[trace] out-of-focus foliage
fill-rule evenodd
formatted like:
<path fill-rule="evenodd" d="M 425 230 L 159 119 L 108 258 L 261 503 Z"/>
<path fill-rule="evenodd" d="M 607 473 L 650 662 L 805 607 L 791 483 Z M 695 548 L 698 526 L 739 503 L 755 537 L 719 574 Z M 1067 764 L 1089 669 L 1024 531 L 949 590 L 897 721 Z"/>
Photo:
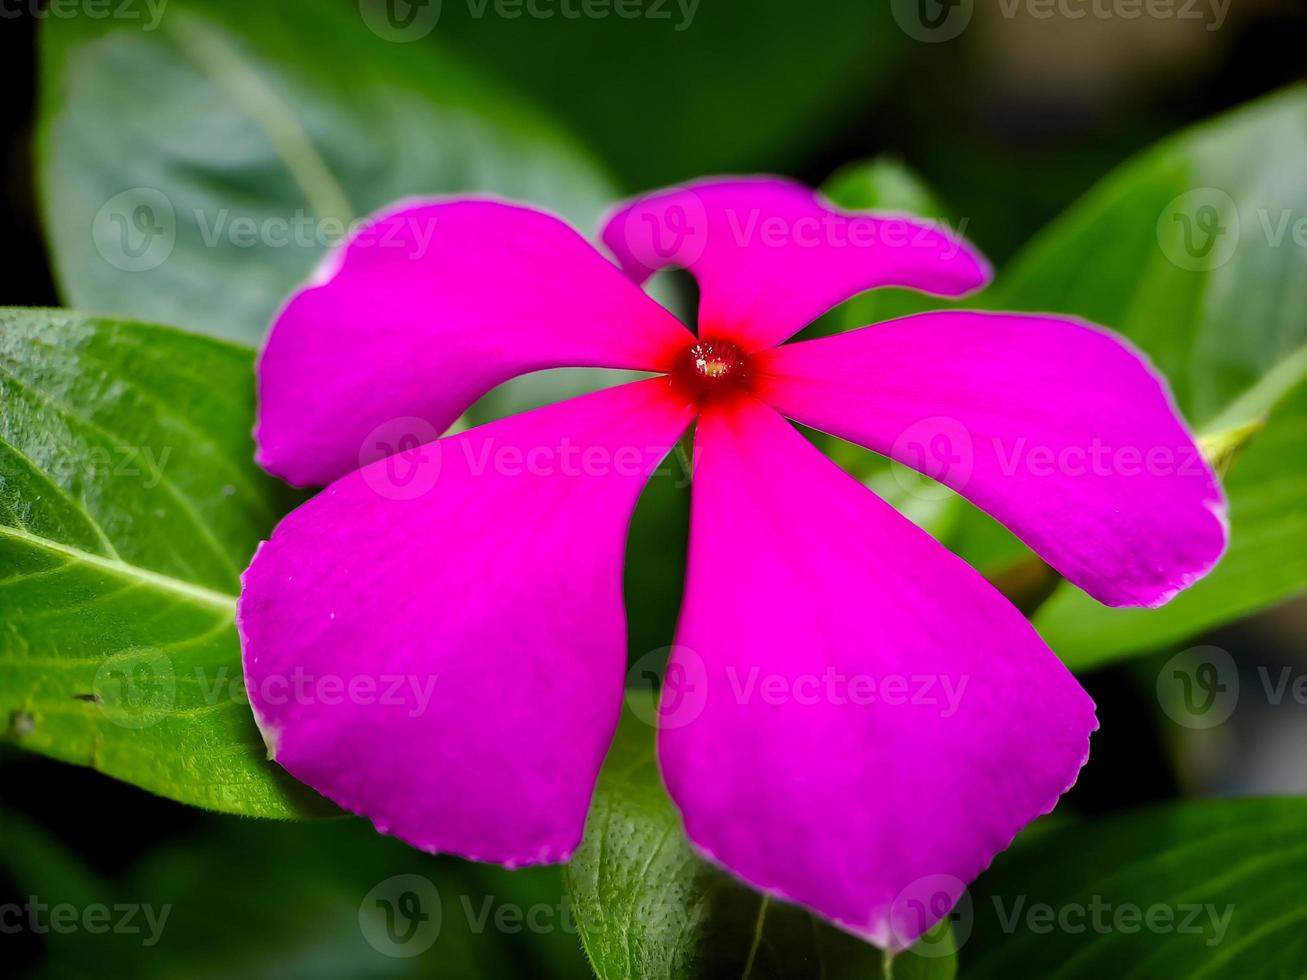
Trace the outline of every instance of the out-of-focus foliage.
<path fill-rule="evenodd" d="M 47 954 L 36 977 L 64 980 L 110 976 L 146 979 L 187 977 L 241 980 L 359 980 L 440 977 L 506 977 L 525 971 L 544 980 L 574 980 L 586 971 L 574 921 L 562 895 L 557 867 L 512 871 L 422 854 L 354 819 L 295 824 L 206 819 L 190 834 L 163 843 L 147 857 L 112 877 L 93 871 L 34 824 L 0 810 L 0 872 L 46 907 L 37 917 L 48 930 L 53 907 L 107 908 L 103 931 L 80 928 L 48 933 Z"/>
<path fill-rule="evenodd" d="M 1176 392 L 1177 402 L 1208 454 L 1224 472 L 1232 522 L 1231 549 L 1213 574 L 1160 609 L 1108 609 L 1063 583 L 1034 619 L 1052 646 L 1072 666 L 1082 670 L 1125 655 L 1150 652 L 1307 589 L 1307 313 L 1298 297 L 1307 279 L 1307 250 L 1298 243 L 1307 211 L 1307 186 L 1300 177 L 1307 150 L 1307 89 L 1295 88 L 1169 139 L 1111 175 L 1000 271 L 996 286 L 971 300 L 948 304 L 894 290 L 879 290 L 846 303 L 833 318 L 844 329 L 944 305 L 1053 312 L 1080 316 L 1121 333 L 1148 355 Z M 879 491 L 978 567 L 1002 578 L 1013 565 L 1026 567 L 1025 579 L 1042 577 L 1027 549 L 1000 526 L 952 493 L 846 446 L 833 450 Z M 843 206 L 907 209 L 947 222 L 949 217 L 927 190 L 911 189 L 897 169 L 878 164 L 848 172 L 826 188 Z"/>
<path fill-rule="evenodd" d="M 717 0 L 647 0 L 641 3 L 592 5 L 606 16 L 564 15 L 561 4 L 541 4 L 552 16 L 497 18 L 489 0 L 465 4 L 445 1 L 429 36 L 414 45 L 436 40 L 454 45 L 541 101 L 570 123 L 621 175 L 627 191 L 641 190 L 715 173 L 792 170 L 811 162 L 825 141 L 839 138 L 849 126 L 849 105 L 878 88 L 915 45 L 897 26 L 888 4 L 851 0 L 826 0 L 812 10 L 785 0 L 751 0 L 745 5 Z"/>
<path fill-rule="evenodd" d="M 1307 248 L 1300 242 L 1307 205 L 1302 163 L 1307 157 L 1307 88 L 1294 88 L 1169 139 L 1105 180 L 1017 258 L 986 304 L 993 307 L 1077 314 L 1120 331 L 1147 354 L 1173 387 L 1181 410 L 1211 455 L 1224 457 L 1232 521 L 1230 551 L 1212 574 L 1159 610 L 1110 610 L 1065 584 L 1036 618 L 1036 625 L 1072 666 L 1088 666 L 1118 655 L 1158 648 L 1277 602 L 1307 587 L 1307 335 Z"/>
<path fill-rule="evenodd" d="M 1090 824 L 1072 823 L 1018 840 L 971 892 L 974 925 L 963 955 L 963 975 L 968 978 L 1042 977 L 1051 980 L 1095 976 L 1235 977 L 1260 980 L 1298 976 L 1307 953 L 1307 932 L 1300 927 L 1307 911 L 1300 885 L 1307 863 L 1301 835 L 1307 804 L 1302 798 L 1197 802 L 1163 806 Z"/>
<path fill-rule="evenodd" d="M 315 0 L 169 0 L 155 30 L 144 31 L 136 20 L 84 17 L 52 18 L 42 32 L 43 73 L 39 149 L 40 189 L 55 269 L 68 306 L 163 323 L 255 344 L 275 311 L 351 223 L 407 195 L 488 193 L 537 203 L 589 229 L 614 193 L 596 162 L 561 127 L 441 46 L 393 43 L 368 29 L 356 5 Z"/>

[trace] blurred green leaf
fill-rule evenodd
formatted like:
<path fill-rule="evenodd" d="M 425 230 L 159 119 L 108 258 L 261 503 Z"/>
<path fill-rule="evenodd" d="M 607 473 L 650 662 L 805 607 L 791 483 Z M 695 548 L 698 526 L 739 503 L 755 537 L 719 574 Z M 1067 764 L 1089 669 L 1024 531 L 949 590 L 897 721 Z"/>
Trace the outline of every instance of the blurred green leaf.
<path fill-rule="evenodd" d="M 1089 668 L 1127 655 L 1155 650 L 1274 604 L 1307 589 L 1307 387 L 1303 387 L 1278 407 L 1266 427 L 1255 433 L 1233 461 L 1224 482 L 1231 503 L 1232 527 L 1231 546 L 1217 569 L 1207 578 L 1158 609 L 1111 609 L 1099 605 L 1081 592 L 1063 583 L 1036 615 L 1035 624 L 1054 649 L 1075 669 Z"/>
<path fill-rule="evenodd" d="M 1140 347 L 1171 382 L 1182 412 L 1203 433 L 1235 402 L 1307 341 L 1307 245 L 1295 241 L 1295 225 L 1307 217 L 1307 184 L 1302 179 L 1302 160 L 1307 154 L 1307 85 L 1263 99 L 1170 138 L 1114 172 L 1027 247 L 986 298 L 989 307 L 1073 313 L 1111 327 Z"/>
<path fill-rule="evenodd" d="M 355 3 L 302 0 L 169 0 L 153 28 L 128 18 L 47 18 L 42 25 L 42 78 L 38 144 L 41 199 L 58 280 L 68 306 L 166 323 L 254 343 L 290 290 L 307 277 L 328 243 L 339 239 L 347 223 L 407 195 L 489 192 L 549 207 L 589 230 L 613 192 L 594 162 L 555 124 L 441 48 L 385 41 Z"/>
<path fill-rule="evenodd" d="M 950 921 L 946 918 L 933 927 L 918 941 L 918 945 L 886 960 L 883 969 L 884 980 L 953 980 L 958 972 L 957 946 Z M 929 950 L 930 955 L 921 955 L 920 950 Z"/>
<path fill-rule="evenodd" d="M 1302 161 L 1307 152 L 1307 88 L 1298 86 L 1169 139 L 1110 176 L 1026 249 L 984 302 L 989 307 L 1077 314 L 1119 331 L 1143 350 L 1172 383 L 1179 405 L 1204 444 L 1217 445 L 1236 432 L 1247 444 L 1227 463 L 1232 525 L 1230 552 L 1212 574 L 1159 610 L 1108 609 L 1064 583 L 1034 622 L 1071 667 L 1086 668 L 1123 655 L 1153 650 L 1283 600 L 1307 587 L 1307 395 L 1300 386 L 1307 374 L 1307 238 L 1307 185 L 1302 178 Z M 1244 428 L 1269 413 L 1269 424 L 1259 432 Z"/>
<path fill-rule="evenodd" d="M 0 633 L 0 718 L 6 740 L 65 761 L 86 765 L 174 799 L 228 812 L 284 817 L 326 806 L 269 762 L 244 696 L 233 610 L 241 572 L 258 543 L 294 500 L 282 485 L 261 473 L 251 461 L 252 352 L 166 328 L 59 311 L 0 309 L 0 390 L 6 407 L 0 424 L 0 608 L 5 628 Z"/>
<path fill-rule="evenodd" d="M 1299 976 L 1307 954 L 1307 908 L 1301 883 L 1307 871 L 1307 851 L 1302 844 L 1302 828 L 1307 820 L 1307 799 L 1264 799 L 1177 804 L 1048 830 L 1010 848 L 972 888 L 975 923 L 970 939 L 961 949 L 962 976 L 978 979 L 1030 976 L 1051 980 L 1087 977 L 1236 977 L 1253 980 Z"/>
<path fill-rule="evenodd" d="M 841 208 L 846 210 L 897 213 L 943 220 L 948 217 L 948 211 L 934 190 L 917 174 L 900 161 L 892 157 L 878 157 L 871 160 L 845 165 L 829 177 L 822 187 L 822 193 Z"/>
<path fill-rule="evenodd" d="M 882 975 L 884 964 L 879 950 L 819 920 L 801 908 L 759 894 L 696 854 L 685 839 L 680 817 L 661 785 L 654 753 L 654 704 L 646 692 L 628 691 L 628 709 L 601 774 L 583 842 L 566 868 L 565 881 L 582 940 L 597 975 L 605 980 L 620 978 L 785 977 L 869 978 Z M 894 961 L 894 977 L 952 976 L 942 964 L 922 974 L 918 961 L 929 959 L 908 951 Z"/>
<path fill-rule="evenodd" d="M 1307 187 L 1301 179 L 1301 160 L 1307 152 L 1307 89 L 1299 86 L 1169 139 L 1111 175 L 1022 252 L 994 288 L 963 306 L 1076 314 L 1119 331 L 1144 351 L 1167 377 L 1202 443 L 1226 474 L 1232 520 L 1231 549 L 1214 573 L 1158 610 L 1110 609 L 1065 582 L 1034 618 L 1045 637 L 1071 667 L 1083 670 L 1129 654 L 1148 652 L 1274 604 L 1307 588 L 1307 306 L 1302 302 L 1307 273 Z M 1057 581 L 1016 538 L 990 518 L 948 491 L 867 454 L 858 467 L 858 450 L 837 443 L 834 454 L 890 501 L 1005 588 L 1039 599 Z M 843 206 L 943 212 L 935 197 L 891 165 L 878 162 L 836 175 L 826 192 Z M 878 289 L 852 300 L 839 310 L 842 329 L 946 304 Z"/>
<path fill-rule="evenodd" d="M 81 869 L 79 875 L 95 887 L 79 886 L 64 870 L 78 861 L 49 836 L 10 812 L 0 815 L 12 835 L 0 839 L 0 863 L 23 893 L 42 903 L 47 926 L 53 905 L 72 905 L 80 918 L 94 904 L 135 908 L 127 929 L 113 929 L 123 911 L 110 912 L 109 929 L 99 933 L 83 928 L 47 932 L 37 977 L 234 978 L 241 980 L 323 980 L 327 978 L 492 977 L 515 975 L 528 962 L 533 975 L 572 980 L 587 970 L 563 896 L 559 868 L 534 868 L 515 872 L 417 852 L 398 840 L 378 835 L 365 821 L 350 819 L 296 824 L 203 820 L 196 831 L 164 842 L 111 881 Z M 22 860 L 15 850 L 33 848 L 42 860 Z"/>
<path fill-rule="evenodd" d="M 826 0 L 811 14 L 784 0 L 753 0 L 745 6 L 708 0 L 639 0 L 633 4 L 537 2 L 541 17 L 513 4 L 486 1 L 463 4 L 445 2 L 428 39 L 451 42 L 502 77 L 535 94 L 611 161 L 628 189 L 640 190 L 709 174 L 746 171 L 793 172 L 814 161 L 831 141 L 843 141 L 894 69 L 920 47 L 895 24 L 889 5 L 855 0 Z"/>
<path fill-rule="evenodd" d="M 23 814 L 0 808 L 0 826 L 4 827 L 3 844 L 0 848 L 0 876 L 23 889 L 41 891 L 59 895 L 61 901 L 82 905 L 112 900 L 110 885 L 60 843 L 55 837 Z"/>

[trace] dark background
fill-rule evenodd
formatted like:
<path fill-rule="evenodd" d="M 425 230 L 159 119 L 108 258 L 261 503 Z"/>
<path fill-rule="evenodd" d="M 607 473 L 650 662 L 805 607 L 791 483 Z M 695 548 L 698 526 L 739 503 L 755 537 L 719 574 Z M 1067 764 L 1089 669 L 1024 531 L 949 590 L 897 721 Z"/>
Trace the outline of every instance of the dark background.
<path fill-rule="evenodd" d="M 797 125 L 791 112 L 778 122 L 769 111 L 767 83 L 747 111 L 724 121 L 731 139 L 700 140 L 714 113 L 713 92 L 695 91 L 693 65 L 723 59 L 719 84 L 750 92 L 755 80 L 802 74 L 821 51 L 798 47 L 777 64 L 777 46 L 753 45 L 754 34 L 786 35 L 788 24 L 759 24 L 749 4 L 704 0 L 698 16 L 740 21 L 740 41 L 729 52 L 698 48 L 690 37 L 641 25 L 637 56 L 609 49 L 601 28 L 556 24 L 530 35 L 525 24 L 460 21 L 451 9 L 436 34 L 570 124 L 592 146 L 628 193 L 713 170 L 786 173 L 817 185 L 842 164 L 887 153 L 901 159 L 934 186 L 955 214 L 968 216 L 968 233 L 998 264 L 1119 161 L 1179 128 L 1307 76 L 1307 3 L 1236 0 L 1221 30 L 1161 21 L 1013 21 L 996 28 L 978 1 L 975 24 L 954 42 L 926 44 L 874 36 L 843 40 L 866 48 L 850 70 L 824 84 L 821 103 Z M 1304 721 L 1289 713 L 1240 712 L 1219 745 L 1200 740 L 1169 753 L 1176 734 L 1159 714 L 1150 687 L 1158 661 L 1142 660 L 1085 677 L 1103 718 L 1093 758 L 1071 797 L 1073 807 L 1093 812 L 1174 796 L 1181 787 L 1206 793 L 1307 792 L 1307 765 L 1301 755 Z M 217 819 L 95 774 L 0 747 L 0 807 L 28 814 L 103 873 L 116 875 L 160 842 L 203 833 Z M 5 17 L 0 22 L 0 140 L 0 222 L 8 245 L 0 272 L 0 304 L 57 305 L 37 216 L 31 157 L 38 16 L 2 0 Z M 1244 663 L 1273 665 L 1307 657 L 1307 606 L 1301 601 L 1208 637 Z M 39 957 L 40 936 L 3 936 L 5 966 Z M 793 4 L 794 18 L 821 18 L 823 3 Z M 894 31 L 893 23 L 881 17 L 875 31 Z M 683 100 L 684 112 L 668 111 L 671 99 Z"/>

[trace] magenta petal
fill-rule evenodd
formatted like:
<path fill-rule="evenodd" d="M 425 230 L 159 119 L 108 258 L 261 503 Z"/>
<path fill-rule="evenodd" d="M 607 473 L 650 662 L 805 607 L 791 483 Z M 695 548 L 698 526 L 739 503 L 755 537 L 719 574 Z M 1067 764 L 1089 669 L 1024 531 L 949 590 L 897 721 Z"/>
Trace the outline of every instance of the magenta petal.
<path fill-rule="evenodd" d="M 259 464 L 298 485 L 322 485 L 405 444 L 430 441 L 491 387 L 525 372 L 560 366 L 662 369 L 675 352 L 694 342 L 690 333 L 566 224 L 536 210 L 490 201 L 409 201 L 377 216 L 330 256 L 313 281 L 293 296 L 275 320 L 258 366 L 259 412 L 256 434 Z"/>
<path fill-rule="evenodd" d="M 1223 491 L 1174 408 L 1165 384 L 1140 355 L 1110 333 L 1086 323 L 1053 316 L 938 311 L 764 352 L 754 360 L 759 394 L 789 417 L 899 459 L 954 488 L 1006 525 L 1064 577 L 1108 605 L 1159 605 L 1206 573 L 1219 560 L 1228 539 Z"/>
<path fill-rule="evenodd" d="M 690 269 L 701 286 L 700 333 L 704 338 L 726 338 L 752 351 L 781 343 L 843 300 L 873 287 L 902 286 L 946 296 L 959 296 L 983 286 L 989 280 L 989 266 L 969 244 L 943 227 L 912 218 L 842 212 L 829 207 L 808 187 L 776 178 L 741 178 L 709 180 L 649 195 L 628 204 L 611 218 L 603 232 L 603 240 L 637 282 L 666 265 Z"/>
<path fill-rule="evenodd" d="M 683 814 L 688 835 L 701 850 L 757 887 L 802 904 L 884 948 L 908 945 L 1031 819 L 1052 809 L 1087 757 L 1089 733 L 1096 727 L 1092 702 L 1023 617 L 976 572 L 823 457 L 771 408 L 747 400 L 734 412 L 709 413 L 698 424 L 687 588 L 674 663 L 663 695 L 660 755 L 665 782 Z"/>
<path fill-rule="evenodd" d="M 593 787 L 620 711 L 625 663 L 625 625 L 622 591 L 623 554 L 630 515 L 645 480 L 688 424 L 689 410 L 668 397 L 664 381 L 652 380 L 612 389 L 500 421 L 379 461 L 338 481 L 287 517 L 258 552 L 244 576 L 238 615 L 249 698 L 273 758 L 304 783 L 417 847 L 511 865 L 565 860 L 579 840 Z"/>

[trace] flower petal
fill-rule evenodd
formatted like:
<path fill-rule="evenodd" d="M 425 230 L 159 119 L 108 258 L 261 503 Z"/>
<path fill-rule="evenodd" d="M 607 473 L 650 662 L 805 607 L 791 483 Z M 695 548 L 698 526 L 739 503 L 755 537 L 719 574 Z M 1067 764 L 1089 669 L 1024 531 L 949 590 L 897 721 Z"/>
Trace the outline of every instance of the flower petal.
<path fill-rule="evenodd" d="M 873 287 L 902 286 L 946 296 L 960 296 L 986 285 L 991 271 L 982 257 L 963 240 L 936 223 L 905 217 L 846 213 L 830 208 L 808 187 L 772 177 L 709 180 L 648 195 L 626 205 L 609 220 L 601 237 L 635 281 L 644 281 L 653 271 L 672 264 L 692 271 L 700 286 L 699 335 L 733 341 L 748 350 L 759 350 L 782 342 L 847 298 Z"/>
<path fill-rule="evenodd" d="M 1164 383 L 1138 354 L 1114 336 L 1090 324 L 1054 316 L 937 311 L 765 352 L 754 360 L 758 394 L 791 418 L 899 459 L 952 487 L 1005 524 L 1063 576 L 1107 605 L 1159 605 L 1202 576 L 1218 562 L 1227 541 L 1224 495 L 1174 407 Z"/>
<path fill-rule="evenodd" d="M 511 865 L 564 860 L 578 841 L 598 771 L 620 712 L 625 662 L 622 568 L 627 525 L 642 485 L 688 423 L 689 410 L 668 396 L 665 382 L 656 379 L 611 389 L 507 419 L 390 457 L 343 478 L 285 518 L 245 572 L 238 613 L 247 689 L 272 757 L 301 781 L 419 848 Z"/>
<path fill-rule="evenodd" d="M 757 887 L 806 906 L 884 948 L 902 948 L 926 929 L 1027 822 L 1052 809 L 1087 757 L 1089 733 L 1096 727 L 1091 700 L 1021 615 L 976 572 L 827 460 L 771 408 L 744 399 L 735 410 L 710 411 L 699 421 L 686 598 L 661 707 L 660 756 L 665 782 L 683 814 L 688 835 L 701 850 Z"/>
<path fill-rule="evenodd" d="M 485 200 L 421 201 L 405 202 L 377 216 L 331 254 L 315 279 L 291 298 L 274 322 L 258 366 L 259 412 L 256 434 L 259 464 L 298 485 L 322 485 L 406 443 L 430 441 L 489 389 L 517 375 L 544 368 L 567 366 L 662 370 L 676 352 L 693 343 L 692 334 L 561 220 L 531 209 Z"/>

